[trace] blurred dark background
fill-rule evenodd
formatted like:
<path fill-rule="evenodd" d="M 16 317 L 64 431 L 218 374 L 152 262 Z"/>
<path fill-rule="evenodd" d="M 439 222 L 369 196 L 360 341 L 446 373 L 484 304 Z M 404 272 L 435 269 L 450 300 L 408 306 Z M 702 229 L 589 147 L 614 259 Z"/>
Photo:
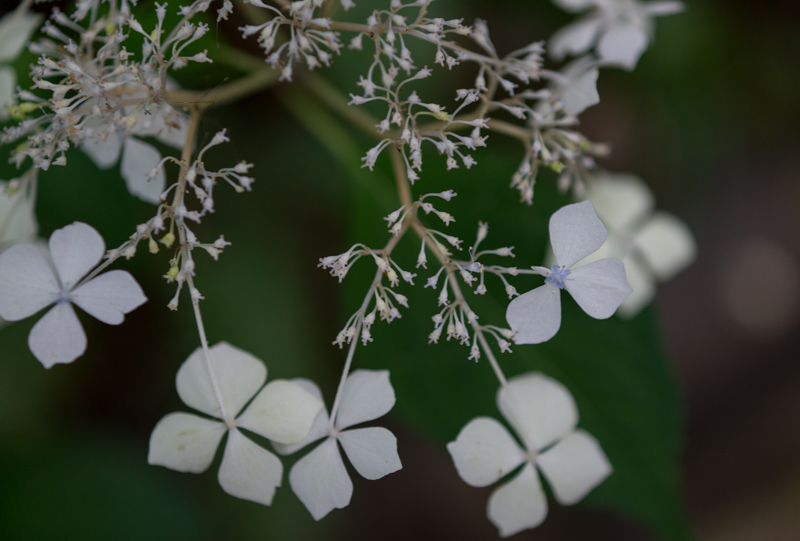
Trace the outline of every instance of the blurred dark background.
<path fill-rule="evenodd" d="M 658 20 L 655 40 L 633 73 L 604 69 L 598 82 L 602 102 L 582 116 L 582 131 L 595 140 L 610 142 L 614 153 L 603 165 L 610 170 L 635 172 L 655 190 L 659 207 L 685 219 L 697 237 L 700 255 L 695 265 L 659 289 L 656 307 L 683 397 L 682 490 L 695 536 L 702 541 L 800 540 L 800 354 L 800 134 L 800 3 L 788 0 L 689 0 L 684 14 Z M 458 477 L 442 444 L 397 415 L 384 421 L 399 437 L 403 471 L 370 483 L 355 475 L 352 505 L 315 524 L 285 483 L 270 509 L 224 495 L 215 479 L 216 465 L 203 475 L 181 474 L 146 465 L 147 440 L 157 419 L 182 408 L 174 389 L 174 372 L 198 343 L 190 311 L 169 312 L 165 308 L 174 291 L 159 278 L 167 269 L 166 257 L 148 255 L 144 252 L 125 265 L 141 281 L 151 300 L 117 328 L 82 317 L 89 339 L 89 352 L 73 364 L 44 371 L 27 350 L 26 339 L 34 320 L 14 324 L 0 331 L 0 539 L 494 539 L 497 533 L 484 516 L 489 489 L 468 488 Z M 319 257 L 341 252 L 353 235 L 347 216 L 352 204 L 344 189 L 346 172 L 280 105 L 280 93 L 268 92 L 208 114 L 200 131 L 206 140 L 225 126 L 234 144 L 209 158 L 224 167 L 243 159 L 256 162 L 254 192 L 241 196 L 220 191 L 216 214 L 199 228 L 208 238 L 223 233 L 233 244 L 218 262 L 199 261 L 198 286 L 207 295 L 202 307 L 212 343 L 224 339 L 265 359 L 271 378 L 305 376 L 319 381 L 330 403 L 343 356 L 329 344 L 343 323 L 343 288 L 314 265 Z M 120 244 L 151 209 L 128 196 L 116 172 L 100 173 L 82 153 L 71 152 L 68 179 L 61 169 L 43 174 L 37 211 L 43 236 L 76 219 L 98 226 L 110 246 Z M 486 18 L 499 51 L 510 51 L 551 33 L 570 18 L 545 1 L 442 2 L 441 11 L 471 19 Z M 586 506 L 566 510 L 551 502 L 550 516 L 542 527 L 517 536 L 521 539 L 647 540 L 656 538 L 635 519 Z M 234 42 L 236 21 L 219 29 Z M 200 79 L 188 82 L 199 88 L 215 82 Z M 380 367 L 380 359 L 368 359 L 368 367 Z M 4 165 L 0 177 L 8 178 L 12 171 Z M 3 2 L 1 14 L 17 2 Z"/>

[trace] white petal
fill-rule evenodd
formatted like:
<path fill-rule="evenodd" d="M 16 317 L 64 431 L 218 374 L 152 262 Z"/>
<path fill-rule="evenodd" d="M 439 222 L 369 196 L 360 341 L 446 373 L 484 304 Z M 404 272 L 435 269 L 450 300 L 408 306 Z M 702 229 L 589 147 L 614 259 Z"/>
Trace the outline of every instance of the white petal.
<path fill-rule="evenodd" d="M 352 482 L 347 473 L 335 440 L 328 439 L 298 461 L 292 469 L 289 476 L 290 484 L 294 492 L 309 511 L 315 520 L 320 520 L 334 509 L 341 509 L 347 506 L 350 502 L 353 490 Z"/>
<path fill-rule="evenodd" d="M 161 159 L 161 154 L 156 148 L 133 137 L 128 137 L 125 141 L 122 157 L 121 174 L 130 193 L 144 201 L 155 204 L 161 204 L 160 195 L 165 189 L 166 178 L 163 168 L 159 168 L 156 178 L 148 182 L 148 174 L 155 167 Z"/>
<path fill-rule="evenodd" d="M 42 16 L 25 10 L 21 12 L 17 11 L 9 12 L 0 19 L 0 62 L 9 62 L 14 60 L 18 57 L 29 38 L 42 22 Z"/>
<path fill-rule="evenodd" d="M 490 520 L 500 531 L 500 537 L 508 537 L 526 529 L 534 528 L 543 522 L 546 517 L 548 510 L 547 501 L 537 474 L 532 465 L 527 464 L 517 476 L 510 482 L 501 486 L 492 493 L 488 501 L 487 515 Z"/>
<path fill-rule="evenodd" d="M 11 67 L 2 67 L 0 70 L 0 121 L 5 121 L 10 117 L 7 107 L 15 102 L 16 77 L 16 73 Z"/>
<path fill-rule="evenodd" d="M 494 419 L 486 417 L 478 417 L 469 422 L 459 433 L 455 441 L 448 443 L 447 448 L 454 462 L 460 477 L 469 485 L 479 487 L 491 485 L 524 462 L 525 454 L 510 434 L 507 429 Z"/>
<path fill-rule="evenodd" d="M 38 224 L 36 218 L 33 198 L 30 189 L 21 189 L 11 194 L 5 192 L 8 183 L 0 181 L 0 253 L 16 244 L 25 243 L 34 241 L 38 233 Z"/>
<path fill-rule="evenodd" d="M 630 256 L 623 260 L 626 272 L 626 277 L 633 290 L 630 296 L 627 297 L 617 311 L 618 315 L 624 318 L 630 318 L 636 315 L 654 299 L 656 290 L 656 283 L 655 279 L 652 275 L 652 271 L 647 268 L 634 257 Z"/>
<path fill-rule="evenodd" d="M 655 199 L 651 190 L 641 179 L 632 174 L 602 173 L 596 176 L 588 186 L 584 197 L 593 203 L 595 211 L 604 224 L 611 232 L 630 228 L 637 220 L 641 219 L 651 212 L 655 204 Z"/>
<path fill-rule="evenodd" d="M 381 427 L 369 427 L 360 429 L 355 429 L 342 432 L 338 438 L 349 460 L 361 476 L 370 480 L 376 480 L 394 472 L 399 471 L 402 467 L 397 450 L 397 438 L 388 430 Z"/>
<path fill-rule="evenodd" d="M 266 385 L 253 400 L 237 420 L 238 425 L 276 442 L 286 444 L 296 443 L 303 439 L 309 432 L 317 416 L 323 405 L 321 401 L 298 385 L 287 380 L 275 380 Z"/>
<path fill-rule="evenodd" d="M 587 51 L 592 45 L 596 39 L 599 30 L 602 23 L 601 19 L 593 17 L 588 17 L 566 26 L 557 31 L 549 40 L 549 50 L 551 55 L 554 60 L 559 61 L 568 55 L 576 55 Z"/>
<path fill-rule="evenodd" d="M 185 143 L 188 126 L 188 120 L 186 116 L 181 114 L 171 117 L 176 125 L 166 125 L 163 121 L 163 116 L 161 123 L 162 127 L 154 136 L 163 143 L 177 149 L 182 148 Z"/>
<path fill-rule="evenodd" d="M 64 290 L 70 290 L 93 268 L 99 263 L 105 252 L 105 244 L 103 239 L 95 229 L 87 224 L 80 222 L 75 223 L 54 231 L 49 240 L 49 246 L 52 259 Z"/>
<path fill-rule="evenodd" d="M 536 344 L 544 342 L 552 338 L 560 328 L 561 316 L 560 289 L 554 284 L 545 284 L 514 299 L 508 306 L 506 316 L 509 325 L 515 333 L 515 344 Z"/>
<path fill-rule="evenodd" d="M 141 136 L 154 136 L 163 143 L 180 150 L 185 142 L 188 125 L 188 119 L 186 115 L 179 112 L 168 105 L 155 106 L 151 106 L 151 114 L 139 116 L 139 120 L 132 133 Z M 167 85 L 167 90 L 178 89 L 178 85 L 168 78 Z"/>
<path fill-rule="evenodd" d="M 606 239 L 607 233 L 603 224 L 597 216 L 590 201 L 567 205 L 555 212 L 550 219 L 549 225 L 550 239 L 556 261 L 559 266 L 569 268 L 582 259 L 600 248 Z"/>
<path fill-rule="evenodd" d="M 74 303 L 92 316 L 105 323 L 115 325 L 121 324 L 124 320 L 124 315 L 132 311 L 147 301 L 142 289 L 130 273 L 122 270 L 114 270 L 98 276 L 73 291 L 70 296 Z"/>
<path fill-rule="evenodd" d="M 564 106 L 564 110 L 571 115 L 577 115 L 583 112 L 587 108 L 600 102 L 600 98 L 597 89 L 597 83 L 599 72 L 596 68 L 587 71 L 574 80 L 570 82 L 568 86 L 562 95 L 562 99 Z"/>
<path fill-rule="evenodd" d="M 277 487 L 281 485 L 283 467 L 280 461 L 275 455 L 258 445 L 234 428 L 230 430 L 225 450 L 218 474 L 218 480 L 224 491 L 233 496 L 265 505 L 271 505 Z"/>
<path fill-rule="evenodd" d="M 273 446 L 277 453 L 284 455 L 291 454 L 317 440 L 328 435 L 329 431 L 329 417 L 327 409 L 323 402 L 323 406 L 314 421 L 311 428 L 308 433 L 303 439 L 296 443 L 287 445 L 273 442 Z M 319 388 L 313 381 L 303 378 L 293 378 L 290 381 L 298 385 L 321 401 L 323 401 L 322 394 Z"/>
<path fill-rule="evenodd" d="M 30 349 L 34 356 L 47 368 L 60 363 L 71 363 L 86 351 L 87 341 L 85 333 L 70 303 L 64 302 L 56 305 L 36 323 L 29 334 L 28 343 Z"/>
<path fill-rule="evenodd" d="M 604 64 L 618 65 L 628 70 L 633 70 L 647 47 L 649 39 L 646 32 L 636 25 L 631 23 L 612 25 L 600 39 L 596 49 Z"/>
<path fill-rule="evenodd" d="M 627 232 L 610 232 L 606 241 L 599 249 L 576 264 L 573 268 L 578 268 L 587 264 L 601 259 L 612 258 L 621 259 L 631 251 L 631 239 Z"/>
<path fill-rule="evenodd" d="M 57 300 L 59 292 L 59 287 L 55 276 L 41 251 L 31 244 L 23 244 L 11 247 L 0 255 L 0 316 L 9 321 L 16 321 L 30 316 Z"/>
<path fill-rule="evenodd" d="M 227 415 L 232 419 L 254 395 L 266 380 L 267 372 L 265 365 L 260 360 L 246 352 L 232 346 L 226 342 L 221 342 L 210 348 L 210 363 L 214 372 Z M 186 405 L 209 415 L 221 418 L 219 405 L 208 370 L 203 350 L 198 347 L 181 366 L 176 377 L 176 385 L 179 396 Z"/>
<path fill-rule="evenodd" d="M 657 212 L 636 238 L 635 244 L 645 258 L 649 266 L 661 281 L 667 281 L 686 268 L 695 260 L 697 251 L 696 242 L 692 233 L 686 224 L 673 215 L 665 212 Z"/>
<path fill-rule="evenodd" d="M 570 505 L 575 504 L 610 475 L 613 469 L 599 443 L 593 436 L 582 430 L 576 430 L 575 432 L 545 452 L 538 456 L 537 463 L 552 489 L 558 502 L 564 505 Z"/>
<path fill-rule="evenodd" d="M 578 409 L 573 397 L 567 388 L 559 382 L 543 374 L 537 372 L 520 375 L 509 380 L 509 389 L 501 388 L 497 396 L 497 405 L 503 415 L 515 429 L 530 450 L 539 450 L 572 433 L 578 422 Z"/>
<path fill-rule="evenodd" d="M 588 315 L 598 319 L 605 319 L 611 316 L 631 293 L 632 289 L 626 278 L 625 267 L 620 260 L 607 258 L 573 269 L 565 281 L 565 288 Z"/>
<path fill-rule="evenodd" d="M 555 4 L 562 9 L 573 12 L 588 9 L 588 8 L 598 4 L 598 0 L 553 0 L 554 4 Z"/>
<path fill-rule="evenodd" d="M 148 457 L 148 465 L 160 465 L 181 472 L 201 473 L 207 469 L 213 460 L 221 439 L 227 429 L 224 424 L 186 413 L 176 412 L 167 415 L 160 420 L 155 427 L 150 437 Z"/>
<path fill-rule="evenodd" d="M 675 14 L 684 11 L 684 3 L 677 1 L 658 1 L 656 2 L 649 2 L 642 4 L 641 8 L 647 13 L 653 16 L 661 16 Z"/>
<path fill-rule="evenodd" d="M 394 390 L 389 380 L 389 371 L 385 370 L 374 371 L 361 369 L 351 372 L 348 376 L 343 391 L 335 423 L 338 429 L 342 429 L 381 417 L 390 411 L 395 403 L 395 395 Z"/>
<path fill-rule="evenodd" d="M 80 147 L 92 160 L 100 169 L 108 169 L 117 163 L 122 146 L 121 134 L 111 133 L 104 137 L 94 137 L 85 140 L 81 143 Z"/>

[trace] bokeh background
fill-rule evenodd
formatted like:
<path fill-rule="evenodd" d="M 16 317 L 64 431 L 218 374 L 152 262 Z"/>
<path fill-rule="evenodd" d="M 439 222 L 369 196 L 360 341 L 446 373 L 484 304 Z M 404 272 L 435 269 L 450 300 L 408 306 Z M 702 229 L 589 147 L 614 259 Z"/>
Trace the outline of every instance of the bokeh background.
<path fill-rule="evenodd" d="M 697 264 L 660 289 L 656 303 L 634 322 L 587 329 L 635 329 L 638 337 L 662 329 L 651 341 L 669 352 L 662 377 L 680 393 L 665 392 L 663 426 L 628 425 L 628 437 L 651 440 L 662 429 L 680 467 L 675 481 L 694 539 L 781 541 L 800 538 L 800 332 L 800 18 L 800 4 L 790 0 L 688 0 L 686 13 L 658 21 L 656 38 L 634 73 L 604 69 L 598 82 L 602 102 L 582 115 L 582 131 L 593 139 L 610 142 L 614 151 L 603 167 L 637 173 L 653 188 L 660 206 L 687 221 L 700 245 Z M 494 539 L 497 533 L 484 516 L 489 489 L 472 489 L 459 479 L 443 446 L 471 416 L 446 401 L 459 382 L 446 379 L 468 364 L 463 348 L 424 344 L 435 294 L 420 295 L 398 323 L 375 325 L 376 344 L 358 351 L 356 364 L 376 369 L 398 361 L 398 397 L 434 396 L 431 401 L 396 409 L 384 422 L 398 436 L 404 470 L 374 483 L 355 476 L 352 505 L 315 524 L 285 483 L 270 509 L 226 496 L 215 481 L 216 464 L 200 476 L 146 466 L 147 438 L 159 417 L 182 408 L 174 389 L 174 373 L 198 342 L 191 312 L 165 310 L 174 290 L 159 277 L 167 270 L 166 255 L 151 256 L 144 251 L 125 265 L 142 283 L 151 301 L 116 328 L 82 317 L 89 337 L 89 352 L 75 363 L 45 371 L 26 349 L 26 338 L 34 321 L 19 322 L 0 331 L 0 538 L 12 540 L 67 539 Z M 209 113 L 200 130 L 205 141 L 224 126 L 234 143 L 210 156 L 211 165 L 226 166 L 243 159 L 256 163 L 254 192 L 240 196 L 220 190 L 217 214 L 204 221 L 201 231 L 211 238 L 222 232 L 233 244 L 218 262 L 199 261 L 198 286 L 207 295 L 202 307 L 212 343 L 224 339 L 265 359 L 272 377 L 313 377 L 331 401 L 344 355 L 330 343 L 362 289 L 358 282 L 341 285 L 314 265 L 319 257 L 340 252 L 356 237 L 379 245 L 385 238 L 379 217 L 391 210 L 394 194 L 385 167 L 371 175 L 334 158 L 330 151 L 362 153 L 369 143 L 354 133 L 342 139 L 324 115 L 296 115 L 303 85 L 296 83 Z M 81 152 L 71 152 L 69 168 L 42 173 L 37 211 L 43 236 L 76 219 L 93 224 L 116 247 L 152 210 L 128 195 L 116 171 L 100 172 Z M 448 15 L 487 19 L 499 51 L 509 51 L 551 33 L 570 18 L 544 0 L 443 1 L 435 8 Z M 649 540 L 659 538 L 639 513 L 619 511 L 603 494 L 570 510 L 553 503 L 544 526 L 517 536 L 521 539 Z M 456 180 L 429 172 L 431 186 L 455 187 L 467 200 L 457 217 L 496 214 L 517 198 L 505 185 L 519 158 L 513 150 L 477 157 L 480 166 Z M 542 229 L 550 212 L 564 202 L 542 180 L 534 207 L 501 221 L 487 242 L 503 246 L 528 215 L 531 228 Z M 211 73 L 187 73 L 182 84 L 205 89 L 239 73 L 217 64 Z M 358 70 L 339 59 L 328 75 L 343 91 L 352 92 Z M 518 255 L 529 237 L 533 253 L 542 253 L 545 240 L 538 231 L 516 241 Z M 496 386 L 486 370 L 480 401 L 491 404 Z M 635 407 L 604 397 L 619 415 L 636 416 Z M 236 20 L 219 28 L 223 39 L 237 44 Z M 585 423 L 602 431 L 601 424 L 578 397 Z M 456 233 L 471 239 L 475 226 L 464 219 Z M 583 321 L 567 306 L 564 320 Z M 643 484 L 663 473 L 644 470 Z M 9 178 L 14 171 L 1 164 L 0 178 Z M 0 15 L 17 4 L 11 0 L 0 5 Z M 319 131 L 334 136 L 321 145 Z M 543 356 L 557 357 L 558 343 Z"/>

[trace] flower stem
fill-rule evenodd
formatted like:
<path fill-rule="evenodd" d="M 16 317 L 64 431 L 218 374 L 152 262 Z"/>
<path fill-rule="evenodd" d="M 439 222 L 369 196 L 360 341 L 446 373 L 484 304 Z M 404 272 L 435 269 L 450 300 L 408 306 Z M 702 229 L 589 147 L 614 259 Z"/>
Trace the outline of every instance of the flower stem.
<path fill-rule="evenodd" d="M 357 316 L 356 323 L 355 334 L 351 342 L 350 346 L 332 408 L 329 423 L 329 429 L 333 429 L 336 415 L 345 383 L 351 367 L 357 341 L 359 341 L 363 318 L 367 308 L 375 293 L 375 290 L 382 280 L 383 272 L 378 269 L 359 310 L 356 312 Z M 388 257 L 408 228 L 404 227 L 397 237 L 392 237 L 387 244 L 379 253 Z"/>
<path fill-rule="evenodd" d="M 199 306 L 199 299 L 194 293 L 195 289 L 192 276 L 190 274 L 187 280 L 194 313 L 205 361 L 206 366 L 208 370 L 213 389 L 220 408 L 220 416 L 230 428 L 234 419 L 228 417 L 228 413 L 225 408 L 220 388 L 214 371 L 211 362 L 211 358 L 204 326 Z"/>
<path fill-rule="evenodd" d="M 503 388 L 509 388 L 508 383 L 486 339 L 482 330 L 476 330 L 478 339 L 484 352 L 489 360 L 489 362 Z M 476 328 L 474 324 L 472 328 Z"/>
<path fill-rule="evenodd" d="M 303 76 L 302 81 L 305 87 L 316 95 L 316 97 L 333 111 L 366 134 L 377 140 L 383 139 L 383 135 L 377 134 L 376 125 L 379 122 L 362 108 L 348 105 L 346 97 L 334 86 L 320 76 L 311 73 L 307 73 Z"/>
<path fill-rule="evenodd" d="M 186 188 L 186 176 L 191 163 L 191 156 L 196 135 L 198 130 L 200 118 L 202 114 L 202 109 L 194 105 L 191 109 L 190 117 L 181 157 L 181 168 L 175 193 L 171 207 L 173 211 L 182 203 Z M 179 233 L 184 234 L 183 226 L 179 223 Z M 185 239 L 182 237 L 180 242 L 185 243 Z"/>
<path fill-rule="evenodd" d="M 329 420 L 329 431 L 334 428 L 336 413 L 337 413 L 341 398 L 348 374 L 349 374 L 356 347 L 359 340 L 359 336 L 361 329 L 363 314 L 357 318 L 355 335 L 351 341 L 344 367 L 341 376 L 332 408 Z M 367 299 L 371 298 L 373 288 L 371 287 Z"/>
<path fill-rule="evenodd" d="M 205 362 L 216 398 L 219 404 L 221 418 L 230 426 L 233 420 L 229 418 L 223 402 L 219 384 L 211 363 L 211 358 L 204 326 L 199 306 L 199 296 L 195 287 L 192 275 L 187 272 L 187 280 L 200 340 Z M 181 157 L 181 171 L 179 175 L 178 183 L 172 205 L 172 211 L 182 204 L 186 186 L 186 178 L 191 162 L 191 157 L 202 111 L 201 107 L 192 107 L 189 124 L 187 130 Z M 185 259 L 189 258 L 189 249 L 187 241 L 186 230 L 182 218 L 174 216 L 174 222 L 178 227 L 180 245 Z"/>
<path fill-rule="evenodd" d="M 259 92 L 275 84 L 278 80 L 278 72 L 263 66 L 248 75 L 229 83 L 204 92 L 185 90 L 177 90 L 168 92 L 165 97 L 170 104 L 181 106 L 191 106 L 203 109 L 226 104 Z"/>

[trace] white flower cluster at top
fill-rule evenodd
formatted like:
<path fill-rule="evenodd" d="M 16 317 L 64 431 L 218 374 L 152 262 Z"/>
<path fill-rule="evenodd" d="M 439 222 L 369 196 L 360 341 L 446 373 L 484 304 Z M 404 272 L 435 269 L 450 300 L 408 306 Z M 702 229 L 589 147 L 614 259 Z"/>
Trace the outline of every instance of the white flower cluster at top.
<path fill-rule="evenodd" d="M 21 170 L 20 177 L 0 184 L 0 317 L 15 322 L 52 306 L 34 326 L 28 341 L 33 354 L 45 367 L 72 362 L 87 350 L 86 336 L 75 314 L 74 305 L 107 324 L 121 324 L 125 316 L 147 300 L 136 280 L 124 270 L 102 271 L 121 258 L 130 259 L 145 242 L 151 254 L 165 248 L 172 254 L 164 278 L 177 286 L 168 307 L 176 311 L 184 286 L 188 289 L 201 344 L 178 370 L 177 389 L 183 403 L 205 415 L 167 414 L 152 431 L 148 462 L 195 474 L 207 470 L 224 435 L 228 437 L 218 475 L 223 490 L 237 497 L 269 505 L 282 481 L 283 467 L 277 456 L 239 430 L 251 431 L 272 441 L 277 454 L 289 454 L 323 440 L 293 466 L 288 479 L 296 494 L 316 520 L 349 504 L 353 489 L 339 446 L 360 476 L 375 480 L 402 468 L 393 433 L 379 426 L 363 428 L 355 425 L 378 419 L 393 409 L 395 398 L 388 371 L 351 370 L 357 345 L 373 342 L 372 327 L 378 319 L 390 323 L 409 308 L 408 297 L 395 289 L 402 283 L 411 285 L 429 263 L 438 268 L 419 281 L 439 292 L 429 343 L 453 339 L 469 348 L 468 359 L 488 361 L 499 381 L 498 408 L 515 431 L 516 439 L 496 420 L 480 416 L 468 423 L 448 447 L 460 475 L 469 485 L 487 486 L 520 467 L 519 473 L 489 497 L 488 516 L 504 536 L 541 524 L 548 510 L 538 471 L 563 505 L 575 504 L 614 471 L 599 442 L 578 426 L 578 411 L 571 394 L 563 385 L 540 373 L 529 373 L 507 380 L 492 350 L 491 339 L 501 352 L 511 352 L 511 345 L 536 344 L 554 337 L 561 325 L 561 290 L 566 290 L 591 318 L 609 318 L 617 311 L 631 317 L 653 298 L 656 282 L 668 279 L 692 262 L 695 244 L 688 229 L 676 217 L 655 211 L 652 195 L 637 178 L 598 171 L 595 159 L 608 153 L 577 131 L 578 115 L 599 101 L 596 85 L 600 67 L 619 66 L 632 70 L 652 36 L 652 18 L 681 10 L 678 2 L 641 2 L 637 0 L 553 0 L 568 11 L 589 11 L 550 39 L 550 54 L 556 59 L 584 55 L 555 70 L 545 68 L 545 47 L 541 40 L 501 56 L 491 39 L 485 21 L 446 20 L 429 14 L 432 0 L 381 0 L 364 21 L 346 20 L 353 0 L 232 0 L 221 2 L 216 13 L 217 24 L 239 9 L 251 19 L 241 30 L 244 38 L 255 36 L 267 63 L 239 79 L 204 94 L 179 88 L 170 76 L 191 62 L 202 64 L 212 61 L 198 44 L 210 30 L 207 0 L 199 0 L 176 9 L 177 23 L 167 24 L 168 4 L 155 4 L 156 26 L 145 28 L 137 19 L 135 0 L 78 0 L 69 15 L 54 9 L 43 26 L 27 0 L 0 21 L 0 63 L 11 63 L 37 28 L 39 36 L 27 48 L 38 57 L 30 71 L 31 87 L 13 89 L 17 72 L 0 66 L 0 97 L 15 123 L 5 128 L 0 143 L 17 145 L 11 160 Z M 196 248 L 216 259 L 228 244 L 222 236 L 205 243 L 191 229 L 215 209 L 214 190 L 221 181 L 238 192 L 249 191 L 254 181 L 247 162 L 213 172 L 204 165 L 205 152 L 229 140 L 224 129 L 199 150 L 194 149 L 203 110 L 293 78 L 319 94 L 320 82 L 309 71 L 328 65 L 346 49 L 370 49 L 372 60 L 355 84 L 361 89 L 350 95 L 349 106 L 380 102 L 386 113 L 378 117 L 348 107 L 348 101 L 326 87 L 320 99 L 376 139 L 361 165 L 373 170 L 381 156 L 389 153 L 400 196 L 399 208 L 386 217 L 389 239 L 381 249 L 358 243 L 318 264 L 341 282 L 360 259 L 376 266 L 362 304 L 332 342 L 349 348 L 329 414 L 320 390 L 311 380 L 266 380 L 266 369 L 260 359 L 223 342 L 211 347 L 206 338 L 196 284 Z M 495 264 L 491 258 L 515 258 L 515 246 L 484 248 L 488 224 L 479 222 L 476 241 L 465 251 L 463 240 L 442 230 L 456 221 L 443 207 L 457 195 L 452 189 L 413 197 L 412 190 L 422 184 L 423 153 L 435 148 L 450 170 L 478 165 L 472 153 L 485 146 L 491 131 L 520 140 L 524 157 L 510 181 L 526 205 L 534 202 L 534 186 L 543 168 L 557 172 L 561 191 L 571 190 L 577 201 L 552 214 L 549 228 L 552 255 L 547 265 L 524 268 Z M 157 206 L 153 217 L 138 225 L 126 243 L 107 251 L 103 237 L 91 225 L 76 222 L 53 232 L 46 247 L 37 241 L 38 227 L 35 218 L 38 171 L 67 164 L 67 149 L 78 146 L 102 169 L 121 163 L 121 173 L 132 195 Z M 423 97 L 413 88 L 416 80 L 444 76 L 462 63 L 477 66 L 472 87 L 455 90 L 457 106 L 452 111 Z M 486 295 L 495 276 L 509 300 L 505 326 L 481 322 L 463 291 Z M 395 246 L 411 231 L 421 243 L 414 269 L 392 257 Z M 521 274 L 544 276 L 544 285 L 520 295 L 510 281 Z M 181 153 L 164 157 L 147 139 L 155 138 Z"/>
<path fill-rule="evenodd" d="M 288 17 L 283 15 L 280 10 L 259 0 L 246 0 L 249 4 L 268 10 L 275 16 L 267 22 L 257 25 L 247 25 L 241 28 L 244 39 L 258 33 L 258 42 L 267 56 L 267 62 L 272 68 L 281 70 L 280 80 L 292 81 L 293 63 L 297 61 L 304 61 L 310 70 L 324 65 L 330 67 L 333 54 L 339 54 L 341 46 L 337 33 L 330 31 L 331 19 L 324 17 L 315 17 L 315 10 L 325 4 L 324 0 L 302 1 L 294 2 L 289 5 Z M 290 39 L 276 47 L 276 42 L 283 27 L 290 32 Z"/>
<path fill-rule="evenodd" d="M 52 165 L 66 165 L 66 150 L 71 146 L 94 140 L 103 141 L 118 134 L 137 134 L 148 135 L 181 129 L 182 115 L 167 103 L 169 71 L 183 68 L 190 62 L 211 62 L 204 51 L 187 56 L 184 50 L 208 32 L 208 25 L 191 23 L 189 19 L 198 11 L 207 9 L 209 2 L 196 2 L 183 10 L 185 19 L 163 36 L 167 4 L 157 5 L 158 24 L 156 28 L 145 30 L 131 14 L 128 2 L 122 2 L 118 9 L 111 8 L 105 16 L 99 15 L 96 7 L 99 1 L 87 1 L 79 4 L 77 11 L 70 17 L 56 9 L 42 28 L 45 37 L 31 44 L 30 51 L 41 56 L 31 73 L 35 91 L 21 90 L 16 111 L 20 117 L 39 110 L 43 114 L 22 120 L 18 125 L 6 128 L 0 142 L 9 143 L 26 136 L 25 142 L 16 151 L 15 160 L 19 166 L 29 157 L 35 167 L 46 170 Z M 128 51 L 124 43 L 136 33 L 144 38 L 140 51 Z"/>

